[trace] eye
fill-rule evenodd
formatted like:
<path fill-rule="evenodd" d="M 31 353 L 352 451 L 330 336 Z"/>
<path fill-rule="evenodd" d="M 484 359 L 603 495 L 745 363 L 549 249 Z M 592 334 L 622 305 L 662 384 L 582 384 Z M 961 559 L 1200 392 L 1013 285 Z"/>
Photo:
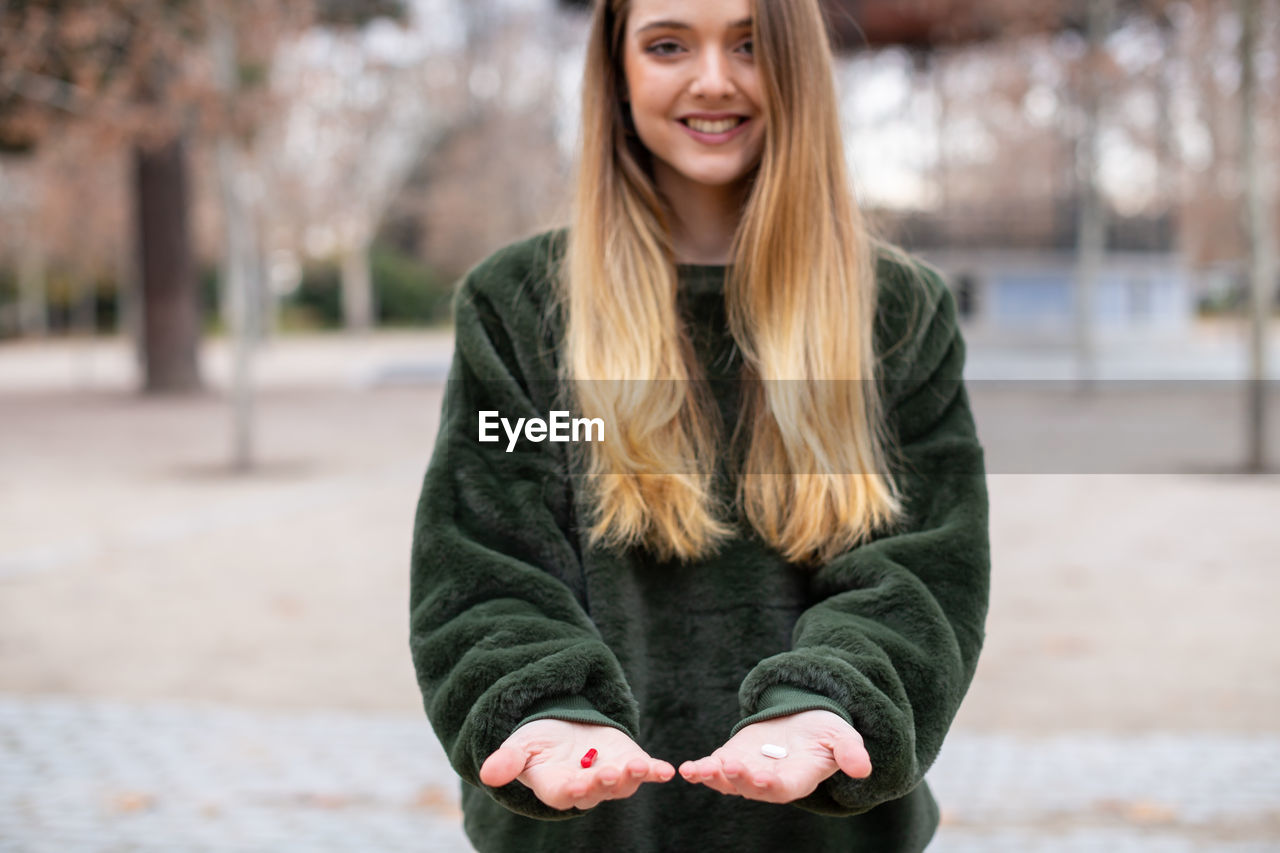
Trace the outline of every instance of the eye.
<path fill-rule="evenodd" d="M 746 39 L 739 45 L 738 50 L 743 53 L 749 56 L 754 56 L 754 43 L 752 39 Z"/>
<path fill-rule="evenodd" d="M 645 52 L 658 56 L 670 56 L 674 55 L 683 49 L 677 42 L 669 40 L 661 40 L 651 44 L 645 48 Z"/>

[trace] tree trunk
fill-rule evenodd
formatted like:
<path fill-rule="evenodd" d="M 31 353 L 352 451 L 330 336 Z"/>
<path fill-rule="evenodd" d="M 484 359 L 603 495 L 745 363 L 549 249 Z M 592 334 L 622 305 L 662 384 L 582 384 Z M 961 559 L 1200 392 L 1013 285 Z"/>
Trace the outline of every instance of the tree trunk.
<path fill-rule="evenodd" d="M 1259 0 L 1240 0 L 1241 33 L 1239 45 L 1241 73 L 1240 91 L 1242 160 L 1245 202 L 1244 213 L 1248 245 L 1248 267 L 1251 297 L 1251 311 L 1247 408 L 1247 446 L 1246 471 L 1261 474 L 1266 468 L 1266 333 L 1275 278 L 1273 234 L 1269 215 L 1274 196 L 1269 190 L 1271 176 L 1265 158 L 1259 110 L 1257 70 L 1254 55 L 1261 26 L 1261 4 Z"/>
<path fill-rule="evenodd" d="M 222 287 L 223 315 L 232 342 L 232 469 L 247 472 L 254 464 L 253 378 L 252 373 L 254 346 L 259 336 L 260 289 L 257 285 L 260 268 L 254 232 L 256 223 L 251 216 L 241 182 L 242 164 L 241 152 L 228 129 L 224 128 L 218 134 L 216 149 L 217 175 L 222 203 L 224 242 Z M 236 90 L 237 45 L 234 29 L 211 1 L 206 6 L 210 28 L 210 51 L 222 95 L 231 100 Z"/>
<path fill-rule="evenodd" d="M 343 305 L 344 322 L 347 330 L 359 332 L 367 331 L 373 326 L 374 310 L 374 298 L 370 265 L 370 247 L 366 241 L 358 241 L 356 245 L 350 248 L 343 254 L 341 270 L 341 286 Z"/>
<path fill-rule="evenodd" d="M 18 281 L 18 322 L 20 335 L 43 338 L 48 332 L 48 322 L 46 288 L 46 261 L 44 249 L 36 235 L 29 233 L 21 248 Z"/>
<path fill-rule="evenodd" d="M 142 332 L 145 369 L 144 390 L 149 393 L 179 393 L 199 390 L 202 386 L 198 363 L 200 324 L 197 283 L 188 226 L 188 200 L 185 146 L 181 136 L 153 150 L 139 146 L 134 148 L 139 266 L 143 306 Z"/>
<path fill-rule="evenodd" d="M 142 303 L 137 270 L 138 264 L 137 253 L 128 247 L 119 247 L 115 255 L 117 332 L 123 335 L 129 345 L 135 368 L 139 376 L 144 375 L 146 362 L 142 335 L 144 307 Z"/>
<path fill-rule="evenodd" d="M 1074 302 L 1075 337 L 1078 389 L 1086 392 L 1098 376 L 1094 308 L 1098 274 L 1105 254 L 1106 219 L 1098 182 L 1098 172 L 1101 102 L 1102 98 L 1101 55 L 1110 25 L 1113 0 L 1088 0 L 1088 48 L 1084 78 L 1084 123 L 1078 143 L 1078 169 L 1079 203 L 1076 298 Z"/>

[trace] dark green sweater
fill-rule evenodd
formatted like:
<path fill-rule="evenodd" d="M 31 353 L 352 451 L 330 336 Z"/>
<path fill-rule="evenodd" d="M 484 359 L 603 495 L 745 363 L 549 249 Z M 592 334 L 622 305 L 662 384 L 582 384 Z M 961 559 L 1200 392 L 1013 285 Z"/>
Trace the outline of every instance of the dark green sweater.
<path fill-rule="evenodd" d="M 410 645 L 426 713 L 461 779 L 466 832 L 479 851 L 877 851 L 922 851 L 938 824 L 938 809 L 924 780 L 971 680 L 984 635 L 989 579 L 987 502 L 982 455 L 961 377 L 964 351 L 951 296 L 934 271 L 880 258 L 876 342 L 892 430 L 901 449 L 893 470 L 907 502 L 905 523 L 815 569 L 791 566 L 738 520 L 740 534 L 710 559 L 685 564 L 659 561 L 640 548 L 622 553 L 589 548 L 577 520 L 586 516 L 568 444 L 523 441 L 478 442 L 478 411 L 495 409 L 505 418 L 546 417 L 554 408 L 559 317 L 551 309 L 548 257 L 558 257 L 564 232 L 549 232 L 503 249 L 468 273 L 455 300 L 456 346 L 439 432 L 417 511 L 412 556 Z M 782 806 L 729 797 L 681 779 L 642 786 L 634 796 L 581 811 L 554 812 L 517 781 L 495 790 L 478 781 L 479 766 L 524 721 L 544 717 L 603 723 L 623 729 L 646 751 L 675 765 L 708 755 L 747 723 L 813 708 L 833 710 L 852 723 L 864 738 L 874 771 L 859 781 L 838 772 L 803 801 Z M 681 299 L 699 355 L 713 379 L 736 375 L 735 349 L 725 321 L 721 267 L 680 267 Z"/>

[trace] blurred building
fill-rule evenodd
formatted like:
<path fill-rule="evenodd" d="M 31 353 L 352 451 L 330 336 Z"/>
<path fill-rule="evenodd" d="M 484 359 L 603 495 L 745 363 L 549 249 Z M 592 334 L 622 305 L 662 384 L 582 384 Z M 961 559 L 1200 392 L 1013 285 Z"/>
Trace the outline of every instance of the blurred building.
<path fill-rule="evenodd" d="M 916 213 L 902 216 L 887 226 L 892 238 L 931 261 L 948 275 L 963 322 L 976 332 L 998 337 L 1028 337 L 1038 341 L 1069 339 L 1074 330 L 1078 267 L 1078 216 L 1074 200 L 1056 202 L 1046 199 L 1025 204 L 969 211 L 950 209 L 937 213 Z M 1108 226 L 1107 249 L 1101 261 L 1090 319 L 1100 335 L 1176 335 L 1189 329 L 1202 294 L 1183 254 L 1177 250 L 1172 218 L 1111 215 Z"/>
<path fill-rule="evenodd" d="M 1077 254 L 1072 250 L 964 249 L 935 249 L 920 253 L 948 274 L 962 320 L 976 331 L 1000 337 L 1026 336 L 1037 340 L 1068 339 L 1074 330 L 1077 269 Z M 1102 335 L 1175 335 L 1186 331 L 1195 315 L 1195 301 L 1188 272 L 1176 253 L 1108 252 L 1099 270 L 1092 312 L 1093 327 Z"/>

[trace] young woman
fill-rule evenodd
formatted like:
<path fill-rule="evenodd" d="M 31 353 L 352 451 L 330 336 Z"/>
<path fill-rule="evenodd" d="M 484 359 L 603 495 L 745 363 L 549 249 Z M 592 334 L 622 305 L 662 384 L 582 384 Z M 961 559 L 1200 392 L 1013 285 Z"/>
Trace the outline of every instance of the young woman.
<path fill-rule="evenodd" d="M 595 11 L 584 78 L 582 151 L 572 225 L 505 248 L 468 273 L 455 302 L 457 346 L 436 445 L 418 507 L 412 559 L 411 648 L 426 711 L 461 779 L 466 831 L 479 851 L 695 850 L 922 851 L 938 824 L 938 809 L 923 781 L 972 677 L 982 642 L 988 594 L 987 504 L 982 455 L 961 378 L 964 352 L 951 297 L 936 272 L 868 238 L 847 181 L 826 33 L 817 0 L 602 0 Z"/>

